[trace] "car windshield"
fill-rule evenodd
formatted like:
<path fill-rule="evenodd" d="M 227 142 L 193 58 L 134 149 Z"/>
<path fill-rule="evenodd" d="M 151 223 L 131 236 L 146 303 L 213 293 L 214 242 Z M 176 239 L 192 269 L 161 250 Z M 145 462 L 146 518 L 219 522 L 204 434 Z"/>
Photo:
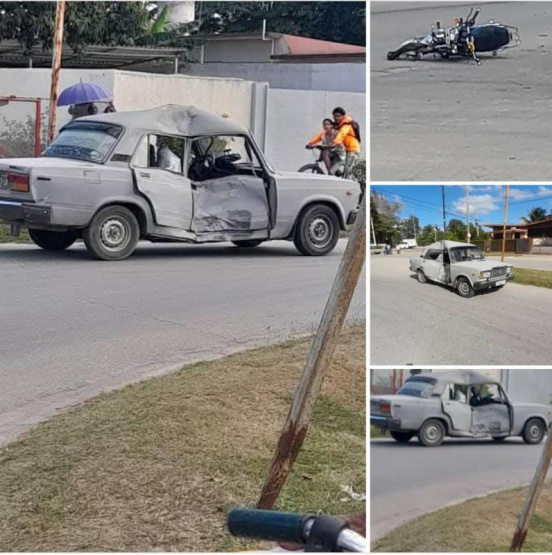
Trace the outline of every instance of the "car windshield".
<path fill-rule="evenodd" d="M 429 398 L 436 384 L 436 379 L 423 377 L 415 377 L 407 380 L 402 387 L 398 390 L 397 394 L 424 398 Z"/>
<path fill-rule="evenodd" d="M 452 263 L 459 262 L 469 261 L 476 260 L 484 260 L 484 256 L 478 247 L 474 246 L 468 247 L 457 247 L 450 249 L 451 259 Z"/>
<path fill-rule="evenodd" d="M 114 146 L 122 132 L 120 127 L 109 124 L 97 122 L 83 122 L 70 123 L 65 127 L 54 141 L 46 150 L 42 155 L 48 157 L 63 157 L 90 161 L 99 163 L 103 162 Z"/>

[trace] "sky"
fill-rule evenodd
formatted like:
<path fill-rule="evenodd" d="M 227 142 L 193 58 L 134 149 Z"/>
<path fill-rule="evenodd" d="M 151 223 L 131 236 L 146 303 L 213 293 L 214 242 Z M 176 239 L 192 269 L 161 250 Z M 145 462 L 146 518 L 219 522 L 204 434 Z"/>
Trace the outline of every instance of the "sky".
<path fill-rule="evenodd" d="M 398 214 L 400 218 L 405 218 L 413 214 L 418 218 L 422 227 L 426 225 L 436 225 L 441 228 L 443 220 L 442 213 L 442 187 L 438 185 L 406 185 L 402 186 L 388 185 L 379 185 L 372 188 L 376 191 L 384 195 L 388 200 L 398 202 L 404 205 L 404 209 Z M 479 224 L 503 222 L 504 200 L 505 186 L 499 185 L 470 185 L 469 193 L 470 221 L 475 224 L 476 214 Z M 512 224 L 519 223 L 522 216 L 527 216 L 528 211 L 535 207 L 543 207 L 547 212 L 552 213 L 552 186 L 539 186 L 511 185 L 509 189 L 509 198 L 507 222 Z M 447 222 L 452 218 L 466 220 L 466 186 L 445 185 L 445 201 Z"/>

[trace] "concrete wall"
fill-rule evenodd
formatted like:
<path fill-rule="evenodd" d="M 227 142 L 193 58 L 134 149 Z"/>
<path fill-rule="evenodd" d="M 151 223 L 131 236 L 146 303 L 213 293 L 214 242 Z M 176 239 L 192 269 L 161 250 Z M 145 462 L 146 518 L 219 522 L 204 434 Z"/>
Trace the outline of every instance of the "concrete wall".
<path fill-rule="evenodd" d="M 197 76 L 235 77 L 255 81 L 264 81 L 269 83 L 271 88 L 309 90 L 358 92 L 365 93 L 366 89 L 366 63 L 343 63 L 320 64 L 310 63 L 216 63 L 194 64 L 182 71 L 187 74 Z"/>
<path fill-rule="evenodd" d="M 308 151 L 304 148 L 307 143 L 322 127 L 322 120 L 327 117 L 331 117 L 332 110 L 337 106 L 343 106 L 351 116 L 360 123 L 363 136 L 363 157 L 365 152 L 367 126 L 366 121 L 366 98 L 364 94 L 358 93 L 342 93 L 319 91 L 306 91 L 275 89 L 269 89 L 268 97 L 266 155 L 277 169 L 295 171 L 301 166 L 313 161 L 313 151 Z"/>
<path fill-rule="evenodd" d="M 506 369 L 502 371 L 502 381 L 510 395 L 514 401 L 535 403 L 552 404 L 552 370 L 546 369 L 533 369 L 529 370 L 521 369 Z"/>

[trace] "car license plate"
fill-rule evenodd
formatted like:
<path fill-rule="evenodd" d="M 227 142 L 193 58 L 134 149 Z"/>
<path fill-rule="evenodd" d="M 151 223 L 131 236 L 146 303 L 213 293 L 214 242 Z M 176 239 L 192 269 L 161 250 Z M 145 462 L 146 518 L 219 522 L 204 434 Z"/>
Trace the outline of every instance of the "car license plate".
<path fill-rule="evenodd" d="M 506 284 L 506 280 L 500 280 L 502 281 L 497 281 L 495 285 L 498 287 L 498 286 L 502 286 Z"/>

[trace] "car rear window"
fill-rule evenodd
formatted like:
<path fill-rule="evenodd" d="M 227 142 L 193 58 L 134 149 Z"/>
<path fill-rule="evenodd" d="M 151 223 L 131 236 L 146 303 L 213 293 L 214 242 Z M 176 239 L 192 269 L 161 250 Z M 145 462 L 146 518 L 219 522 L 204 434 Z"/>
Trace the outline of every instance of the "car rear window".
<path fill-rule="evenodd" d="M 64 127 L 58 136 L 42 155 L 48 157 L 62 157 L 102 163 L 110 153 L 122 133 L 122 128 L 114 125 L 99 122 L 75 121 Z"/>
<path fill-rule="evenodd" d="M 431 396 L 437 380 L 433 378 L 421 377 L 417 377 L 413 378 L 409 378 L 398 391 L 397 394 L 423 398 L 428 398 Z"/>

